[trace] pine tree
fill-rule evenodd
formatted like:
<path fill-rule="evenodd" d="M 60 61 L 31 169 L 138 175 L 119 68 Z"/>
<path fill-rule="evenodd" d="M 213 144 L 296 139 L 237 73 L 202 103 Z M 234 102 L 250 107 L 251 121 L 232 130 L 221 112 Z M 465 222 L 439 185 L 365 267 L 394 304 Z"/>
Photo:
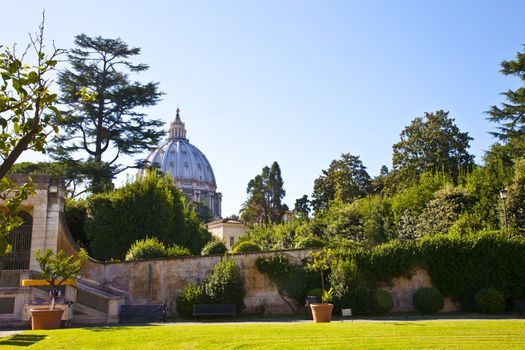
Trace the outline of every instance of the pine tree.
<path fill-rule="evenodd" d="M 282 179 L 280 167 L 276 161 L 269 167 L 267 166 L 262 169 L 262 173 L 250 181 L 247 188 L 248 198 L 241 210 L 241 219 L 245 222 L 253 224 L 263 224 L 276 223 L 281 222 L 283 213 L 288 209 L 286 205 L 281 202 L 285 195 L 285 191 L 283 187 L 284 183 Z"/>
<path fill-rule="evenodd" d="M 132 155 L 154 147 L 159 141 L 164 132 L 159 129 L 163 123 L 159 120 L 145 120 L 145 114 L 139 111 L 140 108 L 155 105 L 159 100 L 162 93 L 158 91 L 158 84 L 150 82 L 145 84 L 135 81 L 131 82 L 128 73 L 139 73 L 147 70 L 149 65 L 132 63 L 132 59 L 140 53 L 140 49 L 130 47 L 120 39 L 107 39 L 99 36 L 92 38 L 82 34 L 75 37 L 76 47 L 69 52 L 68 58 L 72 68 L 60 72 L 58 82 L 62 91 L 61 102 L 73 112 L 59 123 L 63 131 L 54 144 L 52 152 L 56 159 L 83 165 L 86 176 L 91 179 L 91 190 L 97 194 L 112 186 L 111 180 L 118 173 L 128 168 L 116 162 L 121 155 Z M 95 94 L 95 98 L 90 101 L 82 100 L 79 92 L 84 90 Z"/>
<path fill-rule="evenodd" d="M 487 113 L 491 122 L 498 123 L 497 131 L 491 133 L 505 143 L 509 145 L 516 158 L 525 154 L 525 44 L 523 52 L 517 52 L 516 59 L 508 61 L 502 61 L 500 72 L 507 76 L 514 76 L 520 79 L 523 85 L 515 90 L 509 90 L 501 94 L 506 97 L 506 102 L 502 103 L 500 107 L 493 105 Z"/>

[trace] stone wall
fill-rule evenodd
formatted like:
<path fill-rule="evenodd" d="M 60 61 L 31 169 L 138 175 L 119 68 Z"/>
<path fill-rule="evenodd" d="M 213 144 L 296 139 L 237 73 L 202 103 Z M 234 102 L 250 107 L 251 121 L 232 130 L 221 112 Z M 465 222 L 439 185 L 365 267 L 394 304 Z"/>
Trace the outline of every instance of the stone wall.
<path fill-rule="evenodd" d="M 206 257 L 187 257 L 131 262 L 100 262 L 93 260 L 88 261 L 81 272 L 84 282 L 126 296 L 126 303 L 135 304 L 160 303 L 164 298 L 174 302 L 178 291 L 191 282 L 202 282 L 222 256 L 208 256 Z M 302 250 L 292 250 L 279 252 L 263 253 L 257 252 L 232 255 L 240 268 L 246 284 L 247 294 L 245 300 L 247 313 L 254 312 L 261 303 L 265 304 L 267 313 L 293 313 L 288 303 L 295 304 L 292 299 L 283 300 L 275 286 L 268 277 L 257 270 L 255 262 L 259 256 L 280 253 L 284 253 L 293 261 L 299 262 L 307 256 L 309 252 Z M 394 304 L 393 312 L 410 312 L 415 311 L 412 304 L 412 296 L 418 288 L 431 286 L 431 280 L 427 272 L 422 269 L 416 269 L 410 278 L 403 277 L 395 278 L 390 284 L 379 287 L 393 292 Z M 73 253 L 75 249 L 74 245 L 68 237 L 67 228 L 62 224 L 60 248 Z M 445 299 L 445 305 L 444 312 L 457 311 L 459 306 L 453 304 L 450 299 Z M 294 306 L 300 308 L 302 304 Z"/>

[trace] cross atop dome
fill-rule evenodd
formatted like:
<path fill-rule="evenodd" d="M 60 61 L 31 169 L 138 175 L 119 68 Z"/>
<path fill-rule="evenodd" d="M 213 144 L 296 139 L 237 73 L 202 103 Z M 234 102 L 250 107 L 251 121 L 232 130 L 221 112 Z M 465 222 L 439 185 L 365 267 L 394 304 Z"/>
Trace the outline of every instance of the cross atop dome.
<path fill-rule="evenodd" d="M 180 118 L 180 110 L 178 107 L 176 110 L 176 116 L 175 121 L 173 121 L 170 125 L 169 133 L 168 138 L 169 140 L 176 139 L 180 139 L 187 140 L 186 135 L 187 132 L 185 128 L 185 123 L 182 122 Z"/>

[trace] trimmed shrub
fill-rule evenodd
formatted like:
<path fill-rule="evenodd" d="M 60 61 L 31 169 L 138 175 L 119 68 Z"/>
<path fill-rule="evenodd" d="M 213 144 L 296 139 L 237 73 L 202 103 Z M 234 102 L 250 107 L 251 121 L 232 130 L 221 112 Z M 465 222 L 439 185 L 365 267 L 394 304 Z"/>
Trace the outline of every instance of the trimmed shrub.
<path fill-rule="evenodd" d="M 218 240 L 211 240 L 202 248 L 201 255 L 206 255 L 223 254 L 227 252 L 227 248 L 225 244 L 222 241 Z"/>
<path fill-rule="evenodd" d="M 194 283 L 191 283 L 187 285 L 180 291 L 176 300 L 176 309 L 178 315 L 184 318 L 189 318 L 193 317 L 193 304 L 202 304 L 206 302 L 206 298 L 203 292 L 202 288 Z"/>
<path fill-rule="evenodd" d="M 211 304 L 235 304 L 238 314 L 245 308 L 244 299 L 246 292 L 244 281 L 240 273 L 240 270 L 234 259 L 227 257 L 223 257 L 220 262 L 215 265 L 212 273 L 207 276 L 206 280 L 203 284 L 203 289 L 206 296 Z"/>
<path fill-rule="evenodd" d="M 413 298 L 413 303 L 415 308 L 419 311 L 424 314 L 429 314 L 438 312 L 443 309 L 444 303 L 442 294 L 435 288 L 429 288 L 420 288 L 414 293 Z"/>
<path fill-rule="evenodd" d="M 353 314 L 358 315 L 368 315 L 370 312 L 370 291 L 368 287 L 364 286 L 359 286 L 355 288 L 352 305 Z"/>
<path fill-rule="evenodd" d="M 190 215 L 187 209 L 187 202 L 183 193 L 176 187 L 171 178 L 152 173 L 136 181 L 128 183 L 123 187 L 110 192 L 93 195 L 87 198 L 87 208 L 88 214 L 84 226 L 85 231 L 89 244 L 89 249 L 93 257 L 100 260 L 121 259 L 125 257 L 127 249 L 138 240 L 145 239 L 147 233 L 153 232 L 159 241 L 169 245 L 176 243 L 188 246 L 194 232 L 186 225 Z M 200 252 L 201 245 L 197 251 Z"/>
<path fill-rule="evenodd" d="M 126 261 L 151 259 L 160 258 L 166 257 L 168 254 L 165 245 L 161 242 L 155 237 L 151 238 L 148 238 L 136 241 L 130 248 L 126 254 L 125 259 Z"/>
<path fill-rule="evenodd" d="M 393 307 L 393 298 L 392 293 L 386 290 L 382 289 L 376 289 L 372 294 L 372 307 L 373 313 L 380 315 L 384 315 L 390 313 Z"/>
<path fill-rule="evenodd" d="M 257 244 L 253 242 L 247 241 L 243 241 L 245 242 L 241 242 L 233 247 L 232 251 L 235 253 L 252 252 L 254 252 L 261 251 L 261 247 Z"/>
<path fill-rule="evenodd" d="M 504 312 L 505 306 L 505 298 L 503 293 L 494 288 L 491 287 L 482 289 L 474 295 L 474 300 L 478 311 L 489 314 L 500 314 Z"/>
<path fill-rule="evenodd" d="M 191 256 L 192 255 L 190 250 L 188 248 L 184 247 L 175 244 L 167 248 L 167 256 L 170 257 L 189 256 Z"/>

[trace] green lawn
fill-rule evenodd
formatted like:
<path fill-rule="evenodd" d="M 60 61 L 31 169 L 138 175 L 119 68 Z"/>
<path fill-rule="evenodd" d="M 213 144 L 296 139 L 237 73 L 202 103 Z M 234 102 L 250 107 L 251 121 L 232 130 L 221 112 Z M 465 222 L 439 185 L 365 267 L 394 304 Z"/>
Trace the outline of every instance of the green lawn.
<path fill-rule="evenodd" d="M 525 349 L 525 320 L 452 320 L 441 320 L 437 321 L 361 322 L 334 322 L 327 324 L 318 324 L 301 322 L 250 324 L 214 324 L 159 326 L 130 326 L 87 328 L 74 328 L 49 331 L 29 331 L 10 337 L 0 339 L 0 349 L 19 349 L 23 348 L 38 349 L 156 349 L 340 349 L 521 349 Z"/>

